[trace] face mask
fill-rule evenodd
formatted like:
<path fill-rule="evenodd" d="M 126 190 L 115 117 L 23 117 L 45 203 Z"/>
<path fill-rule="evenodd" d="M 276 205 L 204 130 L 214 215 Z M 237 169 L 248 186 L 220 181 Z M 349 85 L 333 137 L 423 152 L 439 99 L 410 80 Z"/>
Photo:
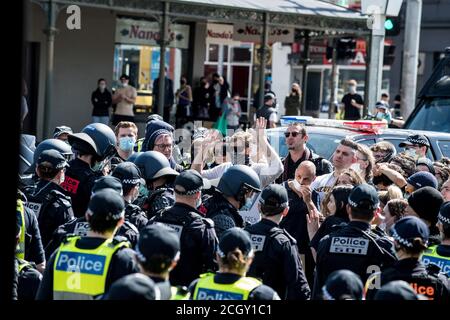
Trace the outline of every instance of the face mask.
<path fill-rule="evenodd" d="M 139 188 L 139 196 L 146 197 L 148 197 L 149 193 L 149 191 L 146 187 L 145 185 L 140 185 Z"/>
<path fill-rule="evenodd" d="M 104 162 L 103 161 L 101 162 L 95 162 L 94 166 L 92 166 L 92 170 L 95 172 L 98 172 L 102 170 L 104 166 Z"/>
<path fill-rule="evenodd" d="M 301 187 L 300 183 L 295 179 L 293 181 L 294 188 L 298 191 L 300 191 Z"/>
<path fill-rule="evenodd" d="M 99 87 L 100 91 L 104 92 L 103 91 L 105 90 L 106 86 L 104 85 L 100 85 Z"/>
<path fill-rule="evenodd" d="M 377 112 L 376 117 L 378 119 L 382 119 L 384 117 L 384 113 L 380 112 Z"/>
<path fill-rule="evenodd" d="M 135 143 L 135 139 L 131 137 L 123 137 L 119 139 L 119 149 L 125 152 L 129 152 L 133 150 Z"/>
<path fill-rule="evenodd" d="M 59 180 L 59 184 L 62 184 L 65 180 L 65 175 L 66 174 L 62 173 Z"/>
<path fill-rule="evenodd" d="M 249 211 L 251 208 L 253 201 L 252 202 L 253 197 L 249 198 L 246 198 L 245 203 L 241 208 L 240 211 Z"/>
<path fill-rule="evenodd" d="M 361 168 L 359 163 L 354 163 L 349 167 L 352 169 L 360 175 L 362 176 L 364 172 L 363 171 Z"/>
<path fill-rule="evenodd" d="M 410 149 L 406 149 L 405 152 L 408 155 L 415 159 L 419 158 L 418 157 L 417 153 L 416 155 L 416 150 L 411 148 Z"/>
<path fill-rule="evenodd" d="M 349 91 L 351 94 L 355 94 L 356 92 L 356 86 L 349 86 Z"/>
<path fill-rule="evenodd" d="M 202 202 L 201 196 L 200 199 L 199 197 L 196 201 L 196 207 L 197 209 L 201 206 Z"/>
<path fill-rule="evenodd" d="M 122 83 L 123 88 L 124 87 L 127 87 L 128 85 L 128 83 Z"/>

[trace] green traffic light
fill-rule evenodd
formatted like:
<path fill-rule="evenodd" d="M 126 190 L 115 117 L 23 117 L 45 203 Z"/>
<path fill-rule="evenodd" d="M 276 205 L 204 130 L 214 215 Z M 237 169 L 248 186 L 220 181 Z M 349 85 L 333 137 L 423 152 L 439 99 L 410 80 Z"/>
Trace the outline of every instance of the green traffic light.
<path fill-rule="evenodd" d="M 393 21 L 390 19 L 386 19 L 384 26 L 385 26 L 385 30 L 392 30 L 394 27 Z"/>

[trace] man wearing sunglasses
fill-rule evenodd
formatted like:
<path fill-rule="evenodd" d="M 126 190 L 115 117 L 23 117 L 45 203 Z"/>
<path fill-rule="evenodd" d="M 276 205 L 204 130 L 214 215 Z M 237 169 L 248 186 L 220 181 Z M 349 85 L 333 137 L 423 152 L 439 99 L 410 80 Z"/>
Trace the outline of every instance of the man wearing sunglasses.
<path fill-rule="evenodd" d="M 294 178 L 296 169 L 303 161 L 308 160 L 313 162 L 316 167 L 316 172 L 317 176 L 333 172 L 333 165 L 327 160 L 314 153 L 306 145 L 309 137 L 304 126 L 299 123 L 293 123 L 289 125 L 284 134 L 286 143 L 289 153 L 286 158 L 282 161 L 284 166 L 284 170 L 283 174 L 277 182 L 280 183 Z"/>

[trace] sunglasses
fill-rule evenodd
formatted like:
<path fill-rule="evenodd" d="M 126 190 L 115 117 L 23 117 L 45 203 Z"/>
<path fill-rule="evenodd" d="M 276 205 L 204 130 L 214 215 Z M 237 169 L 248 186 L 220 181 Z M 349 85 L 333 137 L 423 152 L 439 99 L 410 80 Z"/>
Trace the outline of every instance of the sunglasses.
<path fill-rule="evenodd" d="M 293 137 L 298 137 L 296 136 L 300 135 L 300 132 L 285 132 L 284 135 L 287 139 L 291 134 Z"/>

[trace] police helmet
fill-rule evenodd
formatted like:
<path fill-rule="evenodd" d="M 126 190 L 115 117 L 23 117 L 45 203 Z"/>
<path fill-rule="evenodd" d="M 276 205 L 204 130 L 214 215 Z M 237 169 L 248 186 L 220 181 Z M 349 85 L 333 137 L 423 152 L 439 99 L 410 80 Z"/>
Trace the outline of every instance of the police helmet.
<path fill-rule="evenodd" d="M 177 176 L 178 172 L 171 168 L 170 164 L 168 160 L 162 153 L 155 151 L 146 151 L 141 154 L 136 158 L 135 163 L 141 171 L 142 175 L 145 180 L 154 180 L 163 176 Z"/>
<path fill-rule="evenodd" d="M 143 154 L 143 152 L 134 152 L 127 160 L 127 161 L 135 163 L 136 160 L 139 155 Z"/>
<path fill-rule="evenodd" d="M 34 173 L 37 161 L 40 155 L 44 151 L 54 149 L 61 153 L 69 162 L 73 156 L 73 153 L 71 149 L 71 146 L 61 140 L 50 138 L 52 139 L 47 139 L 43 141 L 39 144 L 34 152 L 33 157 L 33 162 L 29 168 L 24 173 L 29 174 Z"/>
<path fill-rule="evenodd" d="M 69 143 L 72 145 L 83 146 L 78 142 L 83 142 L 91 147 L 95 153 L 98 158 L 102 160 L 115 154 L 116 138 L 114 133 L 112 129 L 108 126 L 104 124 L 100 123 L 91 123 L 82 129 L 81 133 L 71 134 L 69 136 Z"/>
<path fill-rule="evenodd" d="M 223 175 L 220 180 L 217 188 L 226 196 L 231 196 L 237 199 L 243 192 L 250 191 L 255 191 L 260 192 L 260 180 L 258 176 L 254 170 L 247 166 L 243 165 L 234 165 L 226 171 Z"/>

